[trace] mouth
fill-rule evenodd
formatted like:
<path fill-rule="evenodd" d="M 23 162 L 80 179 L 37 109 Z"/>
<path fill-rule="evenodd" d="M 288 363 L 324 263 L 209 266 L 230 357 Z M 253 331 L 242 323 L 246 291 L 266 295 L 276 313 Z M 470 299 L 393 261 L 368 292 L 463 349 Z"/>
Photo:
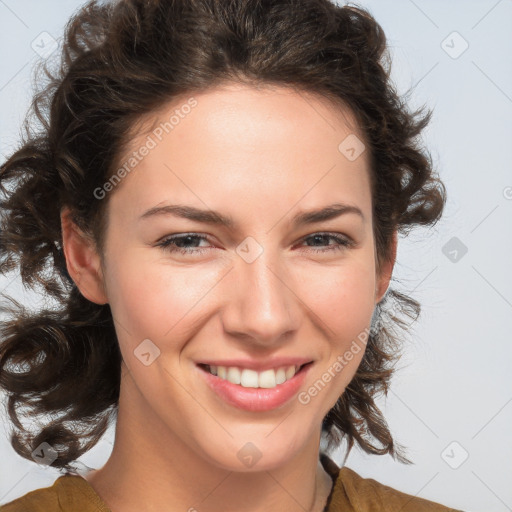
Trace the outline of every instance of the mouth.
<path fill-rule="evenodd" d="M 255 388 L 272 389 L 282 385 L 291 380 L 298 374 L 304 370 L 314 362 L 312 361 L 299 365 L 294 365 L 282 366 L 261 371 L 235 366 L 223 366 L 198 363 L 198 367 L 205 372 L 217 378 L 245 388 Z"/>
<path fill-rule="evenodd" d="M 304 384 L 307 375 L 314 362 L 309 362 L 298 365 L 279 366 L 258 371 L 240 366 L 228 366 L 200 363 L 196 365 L 201 379 L 212 392 L 214 396 L 226 405 L 254 413 L 260 413 L 275 410 L 290 404 Z"/>

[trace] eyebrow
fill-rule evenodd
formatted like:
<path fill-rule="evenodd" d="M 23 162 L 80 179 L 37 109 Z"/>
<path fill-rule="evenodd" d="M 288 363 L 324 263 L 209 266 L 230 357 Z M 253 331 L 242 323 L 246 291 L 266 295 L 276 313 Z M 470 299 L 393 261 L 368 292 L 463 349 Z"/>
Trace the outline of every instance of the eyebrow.
<path fill-rule="evenodd" d="M 237 226 L 232 218 L 213 210 L 205 210 L 185 205 L 169 205 L 157 206 L 153 207 L 143 213 L 138 219 L 141 220 L 163 215 L 170 215 L 206 224 L 222 226 L 228 228 L 233 228 Z M 351 213 L 359 215 L 364 221 L 365 217 L 361 209 L 355 206 L 342 203 L 335 203 L 319 209 L 316 209 L 298 213 L 291 221 L 294 227 L 312 224 L 333 219 L 338 217 L 344 214 Z"/>

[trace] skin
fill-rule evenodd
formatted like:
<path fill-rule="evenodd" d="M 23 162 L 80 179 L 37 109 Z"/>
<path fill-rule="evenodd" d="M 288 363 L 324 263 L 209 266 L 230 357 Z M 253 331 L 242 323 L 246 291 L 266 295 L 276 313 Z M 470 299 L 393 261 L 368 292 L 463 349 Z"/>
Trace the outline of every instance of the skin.
<path fill-rule="evenodd" d="M 103 256 L 97 252 L 94 243 L 71 223 L 66 209 L 62 211 L 63 240 L 68 270 L 84 296 L 95 303 L 110 304 L 124 361 L 114 451 L 104 467 L 87 475 L 90 484 L 114 512 L 151 511 L 322 511 L 333 484 L 318 461 L 321 421 L 353 378 L 365 350 L 361 350 L 305 405 L 295 397 L 282 407 L 268 412 L 248 412 L 223 402 L 204 382 L 195 363 L 207 358 L 270 358 L 276 356 L 303 356 L 315 361 L 300 391 L 307 391 L 348 350 L 352 342 L 370 326 L 372 312 L 388 287 L 394 262 L 396 236 L 393 240 L 392 258 L 377 269 L 367 151 L 351 162 L 337 148 L 350 133 L 363 139 L 350 112 L 335 107 L 324 98 L 285 88 L 228 84 L 194 96 L 198 103 L 103 200 L 108 200 L 108 225 Z M 236 229 L 165 215 L 138 220 L 145 210 L 166 203 L 215 210 L 234 218 Z M 324 207 L 336 202 L 358 207 L 362 214 L 344 213 L 336 218 L 296 228 L 289 222 L 296 213 Z M 147 141 L 148 127 L 156 126 L 187 100 L 179 99 L 144 118 L 145 128 L 132 140 L 125 158 Z M 208 237 L 184 245 L 189 254 L 173 253 L 156 243 L 178 233 L 196 233 Z M 250 265 L 235 251 L 249 235 L 264 249 Z M 147 367 L 133 353 L 146 338 L 159 348 L 161 354 Z M 236 454 L 250 441 L 262 456 L 251 468 L 243 465 Z M 317 240 L 310 235 L 328 232 L 353 240 L 351 245 L 327 251 L 338 243 L 329 237 Z"/>

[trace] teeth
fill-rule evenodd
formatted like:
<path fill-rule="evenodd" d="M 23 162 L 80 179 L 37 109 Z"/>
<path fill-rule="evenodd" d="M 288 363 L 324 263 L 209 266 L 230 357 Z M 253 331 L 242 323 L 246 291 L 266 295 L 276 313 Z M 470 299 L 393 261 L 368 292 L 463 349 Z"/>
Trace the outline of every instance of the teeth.
<path fill-rule="evenodd" d="M 286 368 L 285 372 L 285 376 L 286 380 L 287 380 L 293 377 L 297 370 L 297 368 L 293 366 L 290 366 Z"/>
<path fill-rule="evenodd" d="M 297 372 L 300 367 L 299 365 L 293 365 L 276 369 L 271 369 L 259 372 L 249 369 L 241 369 L 237 367 L 230 367 L 216 366 L 212 365 L 207 367 L 210 373 L 230 382 L 244 387 L 257 388 L 273 388 L 280 384 L 282 384 L 293 377 Z"/>
<path fill-rule="evenodd" d="M 259 373 L 258 382 L 260 388 L 274 388 L 276 385 L 276 377 L 275 370 L 271 369 Z"/>
<path fill-rule="evenodd" d="M 231 382 L 235 384 L 240 384 L 241 382 L 241 373 L 239 369 L 235 367 L 229 367 L 227 370 L 227 374 L 226 379 Z"/>
<path fill-rule="evenodd" d="M 280 368 L 276 371 L 275 376 L 276 384 L 279 384 L 277 385 L 284 383 L 286 380 L 286 373 L 284 368 Z"/>
<path fill-rule="evenodd" d="M 249 387 L 254 388 L 259 387 L 258 384 L 259 379 L 258 378 L 258 372 L 248 369 L 244 369 L 241 373 L 241 378 L 239 382 L 243 387 Z M 236 384 L 238 382 L 232 382 Z"/>

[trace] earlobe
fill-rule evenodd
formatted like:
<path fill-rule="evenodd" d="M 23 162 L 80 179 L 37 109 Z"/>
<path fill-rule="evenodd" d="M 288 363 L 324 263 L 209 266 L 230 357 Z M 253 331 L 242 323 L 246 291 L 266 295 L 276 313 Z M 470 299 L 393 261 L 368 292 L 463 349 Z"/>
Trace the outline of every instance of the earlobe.
<path fill-rule="evenodd" d="M 390 249 L 389 257 L 386 261 L 382 262 L 379 273 L 377 282 L 376 293 L 376 303 L 380 302 L 388 289 L 392 274 L 396 258 L 398 238 L 396 229 L 393 233 L 392 238 Z"/>
<path fill-rule="evenodd" d="M 103 304 L 108 303 L 108 298 L 105 290 L 99 255 L 92 240 L 81 231 L 76 224 L 72 221 L 69 208 L 63 208 L 61 213 L 62 244 L 68 272 L 83 296 L 92 302 L 99 304 Z"/>

